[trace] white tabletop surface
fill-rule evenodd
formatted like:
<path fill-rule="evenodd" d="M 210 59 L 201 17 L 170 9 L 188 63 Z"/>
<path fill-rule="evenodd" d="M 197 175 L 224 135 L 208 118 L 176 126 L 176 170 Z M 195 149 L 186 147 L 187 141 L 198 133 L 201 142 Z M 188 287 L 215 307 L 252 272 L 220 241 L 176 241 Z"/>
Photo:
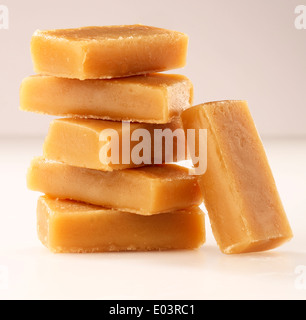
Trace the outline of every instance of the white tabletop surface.
<path fill-rule="evenodd" d="M 220 252 L 211 233 L 210 225 L 207 218 L 207 243 L 200 250 L 190 251 L 143 253 L 121 253 L 74 255 L 64 254 L 58 255 L 50 253 L 38 240 L 36 234 L 36 204 L 39 194 L 27 190 L 25 175 L 30 162 L 34 156 L 41 155 L 43 139 L 19 139 L 0 139 L 0 182 L 1 202 L 0 225 L 0 299 L 110 299 L 114 300 L 155 299 L 163 300 L 178 299 L 306 299 L 306 140 L 264 140 L 271 166 L 285 207 L 295 235 L 293 240 L 280 248 L 270 252 L 230 256 L 226 256 Z"/>

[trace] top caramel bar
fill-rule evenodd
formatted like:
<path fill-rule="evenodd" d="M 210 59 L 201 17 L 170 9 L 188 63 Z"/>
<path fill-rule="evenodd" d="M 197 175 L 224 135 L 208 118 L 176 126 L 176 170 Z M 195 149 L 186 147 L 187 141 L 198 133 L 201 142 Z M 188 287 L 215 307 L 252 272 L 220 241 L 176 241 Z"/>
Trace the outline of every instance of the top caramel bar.
<path fill-rule="evenodd" d="M 158 28 L 140 25 L 132 25 L 128 26 L 120 26 L 86 27 L 75 29 L 41 31 L 39 30 L 34 33 L 31 43 L 31 49 L 35 72 L 46 75 L 68 78 L 73 78 L 82 80 L 89 79 L 106 79 L 158 72 L 184 67 L 186 63 L 188 40 L 188 36 L 182 33 Z"/>

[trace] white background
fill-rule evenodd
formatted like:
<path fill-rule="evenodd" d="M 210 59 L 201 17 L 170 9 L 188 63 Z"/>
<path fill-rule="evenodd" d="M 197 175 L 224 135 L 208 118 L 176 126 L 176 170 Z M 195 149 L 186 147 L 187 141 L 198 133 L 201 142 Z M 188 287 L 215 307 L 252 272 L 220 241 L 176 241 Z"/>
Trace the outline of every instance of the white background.
<path fill-rule="evenodd" d="M 306 293 L 306 114 L 306 30 L 296 30 L 294 25 L 295 17 L 294 8 L 306 1 L 302 0 L 189 0 L 157 0 L 153 1 L 135 0 L 88 0 L 84 1 L 68 0 L 0 0 L 0 4 L 8 5 L 10 17 L 9 30 L 0 30 L 0 192 L 1 196 L 0 221 L 0 299 L 223 299 L 306 299 Z M 23 113 L 18 110 L 20 85 L 23 78 L 33 74 L 30 52 L 30 39 L 35 29 L 63 28 L 94 25 L 133 24 L 136 23 L 158 26 L 185 32 L 190 36 L 188 64 L 184 69 L 172 71 L 188 75 L 195 85 L 195 104 L 213 100 L 230 99 L 247 99 L 256 123 L 264 142 L 277 185 L 295 235 L 291 242 L 271 252 L 234 256 L 224 256 L 219 250 L 212 235 L 207 217 L 207 244 L 199 250 L 158 253 L 99 254 L 93 255 L 54 255 L 41 245 L 36 236 L 36 204 L 39 194 L 26 190 L 26 172 L 32 158 L 41 154 L 43 141 L 52 117 Z"/>

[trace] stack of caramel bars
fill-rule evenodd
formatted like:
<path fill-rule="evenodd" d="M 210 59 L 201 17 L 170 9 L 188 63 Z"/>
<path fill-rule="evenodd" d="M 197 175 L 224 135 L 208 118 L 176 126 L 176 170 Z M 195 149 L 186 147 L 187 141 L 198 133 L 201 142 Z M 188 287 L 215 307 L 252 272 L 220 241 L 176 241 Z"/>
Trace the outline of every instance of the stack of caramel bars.
<path fill-rule="evenodd" d="M 43 147 L 43 157 L 36 158 L 32 161 L 27 178 L 29 189 L 46 194 L 38 199 L 37 220 L 39 240 L 53 252 L 66 253 L 85 253 L 119 251 L 141 251 L 187 249 L 197 249 L 205 243 L 205 217 L 199 207 L 204 200 L 215 238 L 222 252 L 228 254 L 270 250 L 291 239 L 292 232 L 280 199 L 264 149 L 246 102 L 242 101 L 227 101 L 213 102 L 193 107 L 193 86 L 190 80 L 184 76 L 158 73 L 184 67 L 187 55 L 188 37 L 184 33 L 140 25 L 125 26 L 93 27 L 62 30 L 36 31 L 32 38 L 31 49 L 36 75 L 25 79 L 21 87 L 21 110 L 63 117 L 52 122 Z M 194 129 L 194 137 L 202 131 L 207 130 L 207 141 L 197 138 L 190 144 L 194 147 L 193 155 L 206 155 L 208 162 L 207 171 L 198 175 L 190 174 L 190 170 L 178 165 L 179 161 L 187 159 L 186 152 L 188 139 L 184 138 Z"/>
<path fill-rule="evenodd" d="M 92 27 L 69 30 L 37 31 L 32 38 L 31 48 L 35 71 L 40 74 L 24 79 L 21 89 L 21 106 L 23 110 L 65 117 L 52 122 L 43 149 L 43 156 L 33 160 L 28 173 L 28 188 L 47 194 L 38 200 L 38 234 L 41 241 L 53 252 L 99 252 L 110 251 L 190 249 L 201 247 L 205 240 L 204 215 L 198 207 L 202 202 L 202 197 L 196 177 L 189 175 L 188 170 L 176 164 L 164 164 L 169 156 L 173 156 L 173 163 L 184 159 L 185 153 L 178 155 L 178 139 L 171 148 L 166 148 L 164 136 L 159 142 L 154 139 L 154 132 L 181 129 L 180 113 L 190 107 L 193 99 L 193 84 L 185 76 L 160 74 L 156 72 L 183 67 L 186 61 L 188 37 L 182 33 L 138 25 L 110 27 Z M 141 133 L 146 139 L 140 138 Z"/>

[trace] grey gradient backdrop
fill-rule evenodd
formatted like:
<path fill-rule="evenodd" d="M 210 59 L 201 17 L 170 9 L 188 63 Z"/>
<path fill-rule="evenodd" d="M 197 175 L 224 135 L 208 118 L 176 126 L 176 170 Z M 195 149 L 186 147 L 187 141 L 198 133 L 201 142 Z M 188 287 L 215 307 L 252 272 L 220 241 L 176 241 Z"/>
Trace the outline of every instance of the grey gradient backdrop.
<path fill-rule="evenodd" d="M 5 5 L 9 8 L 9 30 L 0 30 L 0 136 L 41 136 L 46 135 L 51 117 L 19 112 L 19 87 L 23 78 L 33 73 L 30 51 L 30 37 L 36 29 L 64 28 L 93 25 L 110 25 L 139 23 L 173 29 L 187 33 L 190 37 L 188 63 L 186 68 L 171 72 L 185 74 L 191 78 L 195 87 L 195 104 L 214 100 L 233 99 L 245 99 L 249 101 L 250 107 L 261 135 L 265 137 L 291 137 L 306 136 L 306 30 L 296 30 L 294 23 L 296 16 L 294 10 L 297 5 L 306 4 L 305 0 L 159 0 L 152 1 L 142 0 L 73 0 L 0 0 L 0 4 Z"/>

